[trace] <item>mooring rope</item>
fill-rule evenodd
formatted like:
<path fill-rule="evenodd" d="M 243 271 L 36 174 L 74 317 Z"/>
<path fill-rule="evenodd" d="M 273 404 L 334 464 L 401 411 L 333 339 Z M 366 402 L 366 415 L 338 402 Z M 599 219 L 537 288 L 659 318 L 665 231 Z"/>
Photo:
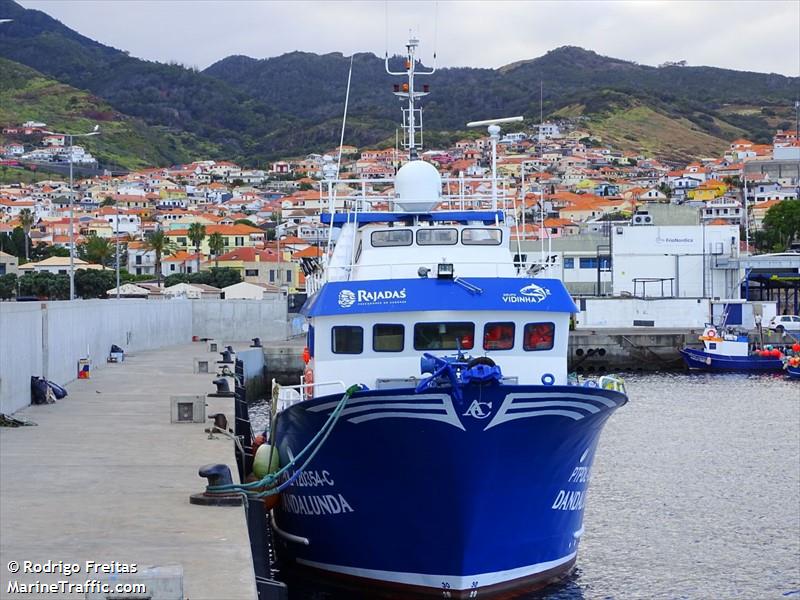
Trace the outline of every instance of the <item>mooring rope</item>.
<path fill-rule="evenodd" d="M 261 480 L 248 483 L 236 483 L 212 486 L 207 486 L 206 493 L 229 494 L 233 492 L 239 492 L 251 498 L 262 498 L 280 493 L 294 482 L 311 462 L 322 447 L 333 429 L 348 399 L 356 392 L 363 388 L 358 385 L 354 385 L 347 389 L 321 429 L 297 455 L 293 457 L 289 463 L 276 472 L 265 475 Z M 308 457 L 287 480 L 274 487 L 270 487 L 277 481 L 296 466 L 299 461 L 313 446 L 313 449 Z M 267 490 L 258 489 L 269 486 Z"/>

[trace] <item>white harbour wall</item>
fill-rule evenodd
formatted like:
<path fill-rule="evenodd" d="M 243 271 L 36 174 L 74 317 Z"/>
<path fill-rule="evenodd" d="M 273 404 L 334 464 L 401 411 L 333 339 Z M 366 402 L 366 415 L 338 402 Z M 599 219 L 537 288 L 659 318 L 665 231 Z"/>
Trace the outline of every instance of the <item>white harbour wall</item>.
<path fill-rule="evenodd" d="M 698 327 L 702 328 L 703 324 L 709 322 L 711 317 L 710 299 L 688 298 L 645 299 L 633 298 L 588 298 L 580 300 L 581 312 L 577 314 L 576 325 L 577 329 L 596 328 L 617 328 L 644 327 L 689 329 Z"/>
<path fill-rule="evenodd" d="M 30 376 L 37 375 L 63 385 L 77 378 L 78 360 L 88 356 L 91 361 L 91 370 L 104 367 L 112 343 L 129 352 L 149 350 L 189 342 L 193 336 L 210 337 L 226 342 L 260 337 L 265 341 L 286 339 L 286 301 L 179 300 L 157 301 L 138 299 L 117 300 L 80 300 L 65 302 L 0 303 L 0 413 L 10 414 L 30 404 Z"/>

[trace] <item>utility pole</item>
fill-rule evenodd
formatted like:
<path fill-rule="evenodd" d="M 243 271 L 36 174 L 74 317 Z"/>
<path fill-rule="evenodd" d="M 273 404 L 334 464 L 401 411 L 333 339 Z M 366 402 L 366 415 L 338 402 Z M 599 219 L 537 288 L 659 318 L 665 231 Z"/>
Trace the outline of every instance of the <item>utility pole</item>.
<path fill-rule="evenodd" d="M 115 250 L 116 262 L 115 266 L 116 270 L 116 298 L 120 300 L 120 261 L 119 238 L 119 203 L 118 205 L 119 198 L 115 202 Z"/>
<path fill-rule="evenodd" d="M 71 134 L 48 131 L 42 132 L 51 135 L 60 135 L 68 140 L 69 178 L 69 231 L 70 249 L 69 284 L 70 288 L 69 299 L 74 301 L 75 297 L 74 270 L 75 247 L 74 224 L 74 200 L 73 196 L 74 192 L 73 169 L 73 137 L 88 137 L 100 134 L 99 125 L 95 125 L 92 131 L 84 134 Z"/>

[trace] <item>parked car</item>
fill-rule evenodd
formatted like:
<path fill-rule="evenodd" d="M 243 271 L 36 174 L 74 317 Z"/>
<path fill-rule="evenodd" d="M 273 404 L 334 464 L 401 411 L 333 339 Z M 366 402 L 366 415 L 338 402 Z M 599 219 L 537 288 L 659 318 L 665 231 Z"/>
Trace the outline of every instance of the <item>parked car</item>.
<path fill-rule="evenodd" d="M 780 315 L 773 317 L 769 323 L 768 328 L 780 332 L 786 331 L 795 332 L 800 332 L 800 316 L 794 315 Z"/>

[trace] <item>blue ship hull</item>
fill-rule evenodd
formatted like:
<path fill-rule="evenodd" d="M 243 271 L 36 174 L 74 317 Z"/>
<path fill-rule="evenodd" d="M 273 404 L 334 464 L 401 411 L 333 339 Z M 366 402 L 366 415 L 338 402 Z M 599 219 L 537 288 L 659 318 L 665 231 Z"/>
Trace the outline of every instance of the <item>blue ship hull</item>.
<path fill-rule="evenodd" d="M 434 388 L 418 394 L 412 389 L 359 392 L 349 400 L 328 440 L 305 472 L 282 495 L 274 514 L 279 557 L 323 572 L 410 591 L 467 598 L 477 590 L 492 591 L 548 583 L 567 573 L 574 564 L 583 527 L 583 514 L 593 458 L 605 420 L 627 400 L 626 395 L 610 390 L 572 386 L 495 385 L 462 387 L 463 398 L 455 399 L 450 388 Z M 341 397 L 337 394 L 302 402 L 280 413 L 275 429 L 282 465 L 299 452 L 322 426 Z M 308 539 L 307 544 L 289 540 L 287 534 Z"/>
<path fill-rule="evenodd" d="M 787 375 L 792 379 L 800 379 L 800 367 L 796 367 L 788 366 L 786 368 Z"/>
<path fill-rule="evenodd" d="M 728 372 L 779 372 L 783 367 L 782 359 L 756 356 L 729 356 L 709 353 L 704 351 L 683 347 L 680 351 L 688 368 L 698 370 Z"/>

